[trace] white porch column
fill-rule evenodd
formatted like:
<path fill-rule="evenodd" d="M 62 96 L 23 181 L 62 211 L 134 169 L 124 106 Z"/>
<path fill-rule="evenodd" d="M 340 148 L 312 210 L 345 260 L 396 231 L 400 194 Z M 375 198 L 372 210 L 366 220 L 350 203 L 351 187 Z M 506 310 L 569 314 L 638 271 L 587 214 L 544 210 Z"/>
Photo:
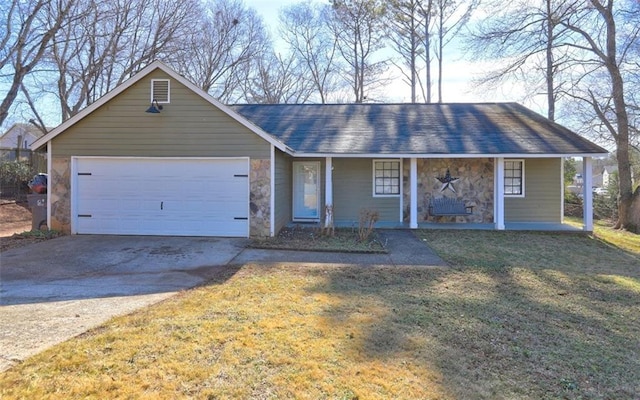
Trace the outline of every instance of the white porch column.
<path fill-rule="evenodd" d="M 561 185 L 560 183 L 561 199 L 560 205 L 561 215 L 561 220 L 560 218 L 561 223 L 564 223 L 565 217 L 564 207 L 565 201 L 565 182 L 564 178 L 565 170 L 565 158 L 560 158 L 561 168 L 560 175 L 560 179 Z"/>
<path fill-rule="evenodd" d="M 418 229 L 417 206 L 418 201 L 417 188 L 418 187 L 417 180 L 417 158 L 411 158 L 410 161 L 410 219 L 410 229 Z"/>
<path fill-rule="evenodd" d="M 276 197 L 275 188 L 275 146 L 272 144 L 270 147 L 270 227 L 269 229 L 270 233 L 270 237 L 274 237 L 276 232 L 275 231 L 275 195 Z"/>
<path fill-rule="evenodd" d="M 504 158 L 500 157 L 495 159 L 495 163 L 494 168 L 495 172 L 494 191 L 494 217 L 495 229 L 500 230 L 505 230 L 505 223 L 504 219 L 505 215 L 504 192 Z"/>
<path fill-rule="evenodd" d="M 589 232 L 593 231 L 593 198 L 592 187 L 593 183 L 592 170 L 592 157 L 583 157 L 583 230 Z"/>
<path fill-rule="evenodd" d="M 325 208 L 333 205 L 333 196 L 332 169 L 333 171 L 332 162 L 332 157 L 326 157 L 325 164 Z M 330 214 L 325 212 L 325 226 L 332 226 L 333 221 L 331 221 L 332 213 Z"/>

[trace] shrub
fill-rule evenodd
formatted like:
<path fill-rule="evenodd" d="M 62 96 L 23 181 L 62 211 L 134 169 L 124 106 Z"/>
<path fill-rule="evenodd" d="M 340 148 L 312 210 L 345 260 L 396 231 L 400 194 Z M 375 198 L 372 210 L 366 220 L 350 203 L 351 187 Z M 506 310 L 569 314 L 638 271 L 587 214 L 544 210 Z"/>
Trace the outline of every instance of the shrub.
<path fill-rule="evenodd" d="M 594 218 L 599 219 L 605 219 L 616 220 L 618 216 L 617 193 L 613 194 L 610 192 L 605 195 L 598 195 L 594 194 L 593 200 L 593 204 Z"/>
<path fill-rule="evenodd" d="M 568 191 L 565 196 L 565 205 L 564 203 L 565 211 L 565 215 L 568 216 L 582 218 L 583 216 L 583 204 L 582 199 L 575 194 Z"/>
<path fill-rule="evenodd" d="M 27 188 L 26 184 L 36 173 L 27 161 L 4 161 L 0 163 L 0 186 L 3 194 L 12 195 L 17 195 L 21 192 L 26 192 Z"/>
<path fill-rule="evenodd" d="M 362 209 L 360 213 L 358 233 L 358 240 L 361 242 L 366 242 L 374 231 L 374 227 L 379 218 L 379 214 L 377 211 L 368 209 Z"/>
<path fill-rule="evenodd" d="M 606 194 L 600 195 L 594 194 L 594 218 L 601 219 L 617 220 L 618 216 L 618 201 L 617 201 L 619 193 L 618 178 L 618 171 L 612 173 L 609 184 L 606 188 L 607 190 Z"/>

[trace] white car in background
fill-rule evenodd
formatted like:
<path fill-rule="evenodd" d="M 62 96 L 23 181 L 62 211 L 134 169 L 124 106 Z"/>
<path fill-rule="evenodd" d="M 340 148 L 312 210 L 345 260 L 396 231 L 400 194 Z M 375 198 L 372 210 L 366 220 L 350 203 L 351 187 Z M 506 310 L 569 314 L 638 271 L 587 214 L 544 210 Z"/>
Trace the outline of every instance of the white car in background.
<path fill-rule="evenodd" d="M 605 196 L 609 194 L 607 189 L 605 188 L 599 187 L 594 189 L 593 193 L 600 196 Z"/>

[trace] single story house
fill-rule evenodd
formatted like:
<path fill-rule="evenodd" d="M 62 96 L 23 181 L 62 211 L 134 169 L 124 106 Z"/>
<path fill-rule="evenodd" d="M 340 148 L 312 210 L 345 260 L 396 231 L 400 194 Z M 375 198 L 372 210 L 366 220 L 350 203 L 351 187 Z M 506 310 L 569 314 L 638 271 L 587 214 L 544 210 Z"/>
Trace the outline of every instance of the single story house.
<path fill-rule="evenodd" d="M 604 149 L 516 103 L 452 104 L 223 105 L 161 62 L 155 62 L 35 142 L 33 150 L 46 146 L 49 166 L 48 226 L 72 234 L 104 234 L 256 237 L 275 235 L 282 227 L 293 222 L 321 222 L 329 205 L 335 225 L 357 225 L 362 209 L 375 210 L 379 215 L 378 226 L 415 228 L 450 223 L 501 229 L 543 229 L 560 226 L 563 220 L 563 157 L 583 157 L 585 181 L 591 178 L 591 157 L 607 154 Z M 464 209 L 455 216 L 439 216 L 430 205 L 438 198 L 447 198 Z M 585 230 L 592 230 L 591 191 L 585 191 Z"/>

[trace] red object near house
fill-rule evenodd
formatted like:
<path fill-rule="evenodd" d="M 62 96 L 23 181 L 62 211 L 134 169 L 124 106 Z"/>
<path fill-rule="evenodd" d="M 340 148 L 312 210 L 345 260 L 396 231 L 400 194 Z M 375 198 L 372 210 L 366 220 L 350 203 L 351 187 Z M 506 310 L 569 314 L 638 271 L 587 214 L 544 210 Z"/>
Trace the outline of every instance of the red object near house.
<path fill-rule="evenodd" d="M 33 193 L 40 194 L 47 194 L 47 174 L 40 173 L 34 176 L 32 180 L 28 184 L 29 188 L 31 189 Z"/>

